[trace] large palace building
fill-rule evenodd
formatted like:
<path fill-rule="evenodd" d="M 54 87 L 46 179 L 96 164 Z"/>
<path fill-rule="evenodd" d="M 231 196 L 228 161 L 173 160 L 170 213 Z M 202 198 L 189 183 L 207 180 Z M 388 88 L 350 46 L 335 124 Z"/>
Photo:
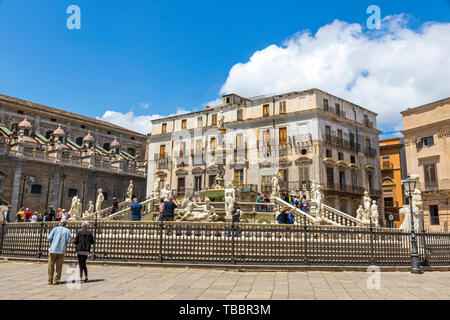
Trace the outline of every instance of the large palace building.
<path fill-rule="evenodd" d="M 147 195 L 153 191 L 155 178 L 160 178 L 161 184 L 169 182 L 171 188 L 178 196 L 198 194 L 202 190 L 213 186 L 219 167 L 210 161 L 213 150 L 222 143 L 217 124 L 222 118 L 227 132 L 224 139 L 227 155 L 224 179 L 233 182 L 238 189 L 251 189 L 260 192 L 271 192 L 271 177 L 277 173 L 281 178 L 281 191 L 302 191 L 309 190 L 312 180 L 322 185 L 327 204 L 345 212 L 353 214 L 361 203 L 361 196 L 366 189 L 377 202 L 381 213 L 381 174 L 378 148 L 380 131 L 376 129 L 376 113 L 317 89 L 308 90 L 277 95 L 246 98 L 233 94 L 223 96 L 222 104 L 196 112 L 153 120 L 149 151 Z"/>
<path fill-rule="evenodd" d="M 51 205 L 67 209 L 71 206 L 72 197 L 76 195 L 82 199 L 83 211 L 87 210 L 89 200 L 95 201 L 97 189 L 101 187 L 106 198 L 103 207 L 110 206 L 114 197 L 123 202 L 130 180 L 134 182 L 134 195 L 141 199 L 145 198 L 146 173 L 145 154 L 146 136 L 103 121 L 3 95 L 0 96 L 0 205 L 12 204 L 12 219 L 20 207 L 27 207 L 34 211 L 41 211 Z"/>

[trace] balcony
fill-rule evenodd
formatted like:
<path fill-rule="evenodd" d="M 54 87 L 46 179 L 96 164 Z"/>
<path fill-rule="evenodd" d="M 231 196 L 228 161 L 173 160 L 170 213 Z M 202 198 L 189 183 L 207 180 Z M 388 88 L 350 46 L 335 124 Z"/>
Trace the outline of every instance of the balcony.
<path fill-rule="evenodd" d="M 330 134 L 325 134 L 324 144 L 337 148 L 341 148 L 349 151 L 358 152 L 359 150 L 359 145 L 352 141 L 347 140 Z"/>
<path fill-rule="evenodd" d="M 279 148 L 279 156 L 281 157 L 288 156 L 290 153 L 289 146 L 287 144 L 283 144 L 281 145 L 280 143 Z"/>
<path fill-rule="evenodd" d="M 344 112 L 340 109 L 336 109 L 333 107 L 332 107 L 325 105 L 324 107 L 324 111 L 329 113 L 333 114 L 333 115 L 343 119 L 346 119 L 346 113 Z"/>
<path fill-rule="evenodd" d="M 366 119 L 364 121 L 364 125 L 369 128 L 374 128 L 374 123 Z"/>
<path fill-rule="evenodd" d="M 178 155 L 174 157 L 177 167 L 185 167 L 189 166 L 189 156 L 184 154 L 185 155 Z"/>
<path fill-rule="evenodd" d="M 428 191 L 433 191 L 438 190 L 438 182 L 436 181 L 425 181 L 425 190 Z"/>
<path fill-rule="evenodd" d="M 170 160 L 169 161 L 169 157 L 166 152 L 162 154 L 155 154 L 154 157 L 155 162 L 158 169 L 168 169 Z"/>
<path fill-rule="evenodd" d="M 369 156 L 374 157 L 378 154 L 377 153 L 376 149 L 368 147 L 367 146 L 364 153 Z"/>

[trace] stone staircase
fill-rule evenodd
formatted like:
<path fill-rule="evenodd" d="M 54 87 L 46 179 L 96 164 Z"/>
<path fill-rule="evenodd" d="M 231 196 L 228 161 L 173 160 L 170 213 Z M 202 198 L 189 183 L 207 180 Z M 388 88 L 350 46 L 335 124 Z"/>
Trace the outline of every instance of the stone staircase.
<path fill-rule="evenodd" d="M 110 206 L 99 211 L 89 214 L 83 216 L 80 220 L 83 221 L 90 221 L 95 220 L 95 219 L 97 215 L 97 219 L 102 219 L 110 215 L 113 209 L 113 206 Z M 120 203 L 119 202 L 118 209 L 120 211 L 128 207 L 131 203 L 132 202 L 125 201 Z"/>
<path fill-rule="evenodd" d="M 104 217 L 103 216 L 101 220 L 105 221 L 130 220 L 131 212 L 130 203 L 127 207 L 113 214 Z M 155 201 L 159 201 L 159 197 L 154 197 L 141 202 L 143 209 L 141 213 L 141 217 L 143 217 L 152 213 L 155 205 L 157 202 Z"/>
<path fill-rule="evenodd" d="M 322 204 L 322 210 L 316 210 L 319 212 L 315 214 L 305 212 L 288 203 L 284 201 L 278 197 L 271 197 L 280 208 L 286 206 L 292 209 L 295 209 L 294 212 L 296 216 L 296 224 L 304 224 L 306 221 L 306 225 L 327 225 L 345 227 L 363 227 L 368 225 L 362 221 L 356 218 L 334 208 L 324 204 Z"/>

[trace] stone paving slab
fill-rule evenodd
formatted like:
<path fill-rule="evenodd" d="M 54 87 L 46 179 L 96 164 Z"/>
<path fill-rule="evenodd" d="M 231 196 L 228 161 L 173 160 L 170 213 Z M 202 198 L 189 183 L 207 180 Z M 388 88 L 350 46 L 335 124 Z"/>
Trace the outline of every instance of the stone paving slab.
<path fill-rule="evenodd" d="M 78 300 L 99 299 L 180 300 L 297 300 L 345 300 L 356 299 L 367 300 L 400 299 L 414 300 L 421 299 L 450 300 L 450 272 L 426 272 L 420 275 L 415 275 L 405 272 L 380 272 L 380 285 L 378 290 L 367 287 L 368 273 L 345 271 L 340 272 L 322 271 L 277 271 L 243 272 L 235 270 L 228 270 L 197 268 L 120 266 L 102 265 L 89 265 L 89 283 L 68 283 L 57 286 L 47 286 L 47 264 L 37 262 L 2 262 L 0 266 L 0 300 L 8 300 L 73 299 Z M 62 281 L 68 280 L 74 270 L 68 265 L 64 264 Z"/>

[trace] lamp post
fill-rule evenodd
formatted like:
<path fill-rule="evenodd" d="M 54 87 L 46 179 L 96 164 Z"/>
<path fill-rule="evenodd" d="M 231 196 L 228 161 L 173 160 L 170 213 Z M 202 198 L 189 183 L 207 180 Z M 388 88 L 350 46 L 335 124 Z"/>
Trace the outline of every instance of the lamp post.
<path fill-rule="evenodd" d="M 422 272 L 420 268 L 419 256 L 418 251 L 417 238 L 415 233 L 414 224 L 413 210 L 412 199 L 412 194 L 415 189 L 416 185 L 416 180 L 411 178 L 409 174 L 406 179 L 402 180 L 402 184 L 404 185 L 405 189 L 405 193 L 408 193 L 407 197 L 409 200 L 410 208 L 411 230 L 411 252 L 410 256 L 411 262 L 411 273 L 416 274 L 421 274 Z"/>

